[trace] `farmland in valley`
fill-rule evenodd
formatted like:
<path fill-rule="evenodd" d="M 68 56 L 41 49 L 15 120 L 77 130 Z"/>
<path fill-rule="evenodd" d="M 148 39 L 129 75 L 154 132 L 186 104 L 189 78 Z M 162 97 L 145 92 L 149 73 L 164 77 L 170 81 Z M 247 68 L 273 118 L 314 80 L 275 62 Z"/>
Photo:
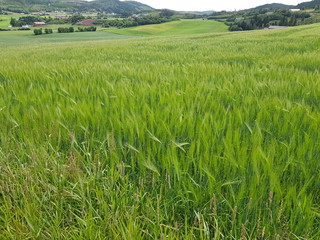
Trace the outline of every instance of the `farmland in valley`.
<path fill-rule="evenodd" d="M 39 36 L 37 45 L 28 40 L 23 44 L 10 44 L 10 35 L 16 32 L 0 33 L 0 239 L 320 239 L 320 183 L 318 179 L 320 172 L 320 39 L 320 24 L 276 30 L 266 30 L 246 32 L 197 32 L 172 36 L 151 37 L 127 39 L 128 36 L 116 35 L 124 39 L 95 39 L 68 40 L 55 43 L 39 40 L 53 38 L 59 35 Z M 103 31 L 94 34 L 110 34 Z"/>

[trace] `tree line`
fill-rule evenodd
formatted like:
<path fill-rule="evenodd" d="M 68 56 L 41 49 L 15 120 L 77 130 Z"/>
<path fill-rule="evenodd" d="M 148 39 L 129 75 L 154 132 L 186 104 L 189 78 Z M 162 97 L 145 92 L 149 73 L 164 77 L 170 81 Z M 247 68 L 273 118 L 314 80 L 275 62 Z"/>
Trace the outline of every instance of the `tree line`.
<path fill-rule="evenodd" d="M 74 27 L 68 27 L 64 28 L 62 27 L 58 28 L 58 33 L 65 33 L 80 32 L 91 32 L 96 31 L 97 28 L 94 26 L 90 26 L 88 27 L 78 27 L 77 31 L 76 29 L 75 31 Z"/>
<path fill-rule="evenodd" d="M 42 35 L 43 33 L 43 32 L 42 28 L 38 29 L 34 29 L 34 34 L 37 35 Z M 51 29 L 47 29 L 47 27 L 44 31 L 45 34 L 52 34 L 53 32 L 53 30 Z"/>
<path fill-rule="evenodd" d="M 305 20 L 311 17 L 310 13 L 302 12 L 293 12 L 289 10 L 277 10 L 271 14 L 265 10 L 260 10 L 258 11 L 252 11 L 248 13 L 241 15 L 233 15 L 226 19 L 226 24 L 229 25 L 229 31 L 238 31 L 249 30 L 262 29 L 268 27 L 272 25 L 277 26 L 295 26 L 299 25 L 304 24 Z"/>
<path fill-rule="evenodd" d="M 10 25 L 14 27 L 20 27 L 24 25 L 29 25 L 35 22 L 40 22 L 44 20 L 40 17 L 38 16 L 24 16 L 22 17 L 18 18 L 20 19 L 11 18 Z"/>
<path fill-rule="evenodd" d="M 102 26 L 107 28 L 110 27 L 124 28 L 142 25 L 154 24 L 158 24 L 168 22 L 175 20 L 173 19 L 168 17 L 154 16 L 144 16 L 146 17 L 130 18 L 120 19 L 110 20 L 106 20 L 103 24 Z"/>
<path fill-rule="evenodd" d="M 77 31 L 76 29 L 75 31 L 74 27 L 67 27 L 63 28 L 63 27 L 58 28 L 57 32 L 60 33 L 65 33 L 82 32 L 91 32 L 96 31 L 96 27 L 92 26 L 88 26 L 90 27 L 78 27 Z M 52 34 L 54 30 L 46 28 L 43 32 L 43 29 L 41 28 L 39 29 L 34 29 L 34 34 L 37 35 L 48 34 Z"/>
<path fill-rule="evenodd" d="M 29 25 L 34 23 L 35 22 L 44 22 L 47 24 L 74 24 L 87 18 L 80 14 L 75 14 L 73 15 L 63 19 L 61 18 L 43 17 L 39 16 L 23 16 L 18 18 L 20 19 L 11 18 L 10 25 L 14 27 L 20 27 L 24 25 Z"/>

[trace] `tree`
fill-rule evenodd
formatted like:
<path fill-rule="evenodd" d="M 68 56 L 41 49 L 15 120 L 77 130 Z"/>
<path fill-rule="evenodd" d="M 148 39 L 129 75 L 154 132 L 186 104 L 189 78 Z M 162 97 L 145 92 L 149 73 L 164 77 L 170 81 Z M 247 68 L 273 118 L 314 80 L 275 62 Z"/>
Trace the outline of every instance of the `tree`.
<path fill-rule="evenodd" d="M 297 24 L 297 19 L 295 15 L 293 15 L 290 20 L 288 25 L 291 26 L 296 26 Z"/>
<path fill-rule="evenodd" d="M 229 31 L 243 31 L 243 29 L 237 25 L 235 24 L 236 25 L 232 25 L 229 27 Z"/>
<path fill-rule="evenodd" d="M 70 16 L 68 19 L 68 22 L 72 23 L 73 24 L 74 24 L 85 19 L 85 17 L 79 14 L 75 14 L 77 15 Z"/>
<path fill-rule="evenodd" d="M 21 27 L 22 25 L 22 23 L 18 20 L 14 18 L 11 18 L 10 25 L 14 27 Z"/>
<path fill-rule="evenodd" d="M 34 29 L 34 34 L 37 35 L 41 35 L 42 33 L 42 29 Z"/>
<path fill-rule="evenodd" d="M 171 17 L 176 13 L 174 11 L 167 9 L 163 9 L 162 11 L 161 9 L 160 16 L 163 17 Z"/>
<path fill-rule="evenodd" d="M 24 16 L 19 18 L 19 23 L 20 21 L 22 25 L 28 25 L 33 23 L 34 22 L 42 21 L 41 17 L 33 16 Z"/>
<path fill-rule="evenodd" d="M 288 17 L 287 19 L 284 15 L 284 17 L 282 17 L 279 23 L 279 26 L 288 26 Z"/>
<path fill-rule="evenodd" d="M 51 29 L 47 29 L 46 27 L 45 32 L 45 34 L 52 34 L 53 32 L 53 30 Z"/>

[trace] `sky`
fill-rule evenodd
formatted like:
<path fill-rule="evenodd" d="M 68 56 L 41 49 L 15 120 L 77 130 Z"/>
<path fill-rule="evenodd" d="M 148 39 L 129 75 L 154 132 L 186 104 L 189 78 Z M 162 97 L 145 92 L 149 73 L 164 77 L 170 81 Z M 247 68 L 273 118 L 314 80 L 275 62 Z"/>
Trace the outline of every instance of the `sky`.
<path fill-rule="evenodd" d="M 167 8 L 172 10 L 189 11 L 196 11 L 213 10 L 217 11 L 226 10 L 235 10 L 246 9 L 250 8 L 269 3 L 274 3 L 274 2 L 286 4 L 291 5 L 296 5 L 301 2 L 310 1 L 312 0 L 252 0 L 135 0 L 137 1 L 158 9 Z"/>

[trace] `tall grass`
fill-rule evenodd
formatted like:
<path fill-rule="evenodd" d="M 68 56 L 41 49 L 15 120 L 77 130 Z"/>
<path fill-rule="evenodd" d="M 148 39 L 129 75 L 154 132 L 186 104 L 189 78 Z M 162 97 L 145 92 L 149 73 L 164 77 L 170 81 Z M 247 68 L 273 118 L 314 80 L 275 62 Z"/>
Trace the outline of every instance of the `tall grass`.
<path fill-rule="evenodd" d="M 320 184 L 318 177 L 320 170 L 320 127 L 319 24 L 281 30 L 195 35 L 179 37 L 153 38 L 83 43 L 49 44 L 7 47 L 1 50 L 0 86 L 0 239 L 316 239 L 320 238 Z"/>

